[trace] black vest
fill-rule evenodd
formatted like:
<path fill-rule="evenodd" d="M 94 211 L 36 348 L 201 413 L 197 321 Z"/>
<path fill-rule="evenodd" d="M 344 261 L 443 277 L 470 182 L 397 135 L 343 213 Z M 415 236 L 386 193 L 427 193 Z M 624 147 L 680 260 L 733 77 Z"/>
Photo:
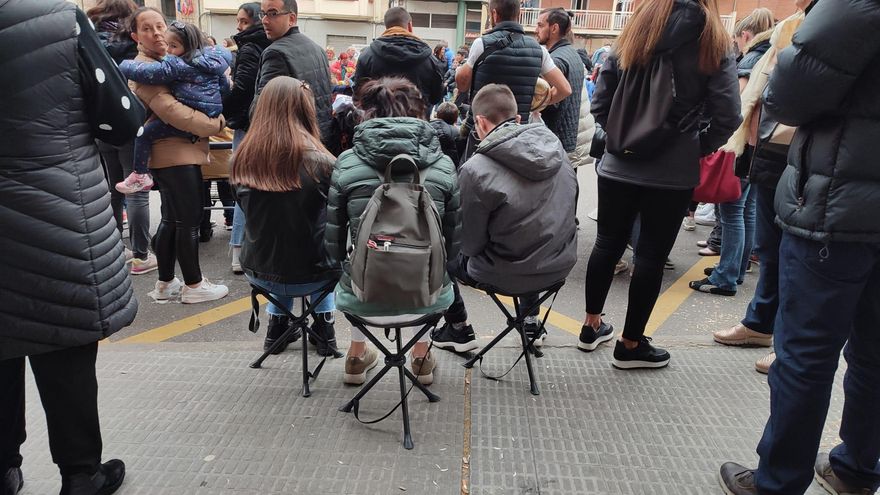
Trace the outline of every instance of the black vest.
<path fill-rule="evenodd" d="M 524 31 L 521 25 L 512 21 L 498 23 L 493 29 L 482 36 L 484 51 L 512 35 L 516 38 L 510 45 L 493 52 L 480 63 L 473 78 L 473 94 L 486 85 L 494 83 L 507 85 L 516 97 L 519 113 L 525 123 L 528 118 L 537 80 L 540 75 L 542 60 L 542 48 L 534 38 L 524 36 Z"/>
<path fill-rule="evenodd" d="M 547 126 L 561 141 L 566 152 L 571 152 L 575 150 L 577 143 L 577 139 L 582 91 L 584 90 L 584 64 L 571 43 L 566 40 L 561 40 L 549 51 L 556 65 L 566 77 L 572 89 L 572 94 L 560 102 L 548 108 L 542 115 Z"/>

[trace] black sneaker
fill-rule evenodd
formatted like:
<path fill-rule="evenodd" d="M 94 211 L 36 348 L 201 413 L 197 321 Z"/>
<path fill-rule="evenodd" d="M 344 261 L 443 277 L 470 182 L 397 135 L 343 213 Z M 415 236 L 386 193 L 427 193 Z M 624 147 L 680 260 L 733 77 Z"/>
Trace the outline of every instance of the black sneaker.
<path fill-rule="evenodd" d="M 90 475 L 83 473 L 66 476 L 62 476 L 62 484 L 60 495 L 109 495 L 115 493 L 123 482 L 125 474 L 125 465 L 121 460 L 113 459 L 101 465 L 96 473 Z"/>
<path fill-rule="evenodd" d="M 668 352 L 662 349 L 652 346 L 650 337 L 642 337 L 637 347 L 631 350 L 627 349 L 620 340 L 616 343 L 613 355 L 613 366 L 619 369 L 660 368 L 667 366 L 671 357 Z"/>
<path fill-rule="evenodd" d="M 612 339 L 613 339 L 613 326 L 602 322 L 598 330 L 586 325 L 583 325 L 581 331 L 577 348 L 585 352 L 590 352 L 596 349 L 599 345 Z"/>
<path fill-rule="evenodd" d="M 476 341 L 474 330 L 470 324 L 458 330 L 454 329 L 450 323 L 446 322 L 442 327 L 436 328 L 432 334 L 432 339 L 435 347 L 460 353 L 474 350 L 479 347 Z"/>
<path fill-rule="evenodd" d="M 5 494 L 14 495 L 21 491 L 24 483 L 22 471 L 19 467 L 13 467 L 8 469 L 4 476 L 0 481 L 0 494 Z"/>
<path fill-rule="evenodd" d="M 289 318 L 285 315 L 270 315 L 267 328 L 267 334 L 264 341 L 264 351 L 269 351 L 278 339 L 287 331 L 290 326 Z M 276 348 L 273 354 L 279 354 L 283 352 L 289 344 L 299 339 L 301 335 L 301 330 L 297 327 L 288 337 L 285 343 Z"/>
<path fill-rule="evenodd" d="M 534 323 L 524 323 L 524 330 L 526 338 L 530 341 L 534 338 L 534 347 L 542 347 L 544 339 L 547 334 L 547 330 L 536 322 Z"/>

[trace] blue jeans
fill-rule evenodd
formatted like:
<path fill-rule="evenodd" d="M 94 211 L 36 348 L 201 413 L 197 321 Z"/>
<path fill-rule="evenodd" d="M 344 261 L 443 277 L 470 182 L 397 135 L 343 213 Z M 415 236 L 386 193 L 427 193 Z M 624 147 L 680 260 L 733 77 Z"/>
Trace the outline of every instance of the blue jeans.
<path fill-rule="evenodd" d="M 756 225 L 754 250 L 761 264 L 759 278 L 754 294 L 742 323 L 750 329 L 760 333 L 772 334 L 779 304 L 779 248 L 782 236 L 782 232 L 775 222 L 775 210 L 774 205 L 775 189 L 770 187 L 754 185 L 752 187 L 756 205 Z"/>
<path fill-rule="evenodd" d="M 329 282 L 325 281 L 319 282 L 300 284 L 288 284 L 273 282 L 255 278 L 248 276 L 248 280 L 253 284 L 258 286 L 269 292 L 279 303 L 283 304 L 289 312 L 293 309 L 294 298 L 308 295 L 310 303 L 314 303 L 321 295 L 321 289 Z M 335 302 L 335 295 L 332 290 L 318 305 L 315 309 L 315 313 L 323 313 L 332 312 L 336 309 Z M 267 306 L 267 314 L 278 316 L 285 314 L 280 308 L 270 302 Z"/>
<path fill-rule="evenodd" d="M 755 202 L 751 187 L 746 181 L 742 181 L 743 186 L 741 196 L 738 200 L 720 205 L 720 221 L 722 228 L 722 235 L 721 254 L 719 264 L 713 271 L 709 278 L 710 283 L 723 289 L 736 290 L 738 284 L 742 283 L 747 269 L 754 242 L 755 228 Z"/>
<path fill-rule="evenodd" d="M 840 431 L 842 442 L 831 451 L 831 465 L 836 475 L 851 486 L 877 489 L 880 484 L 880 334 L 880 243 L 834 242 L 823 244 L 784 233 L 779 251 L 779 288 L 780 304 L 774 328 L 776 360 L 769 370 L 770 416 L 757 449 L 760 459 L 756 482 L 761 495 L 787 495 L 805 492 L 812 480 L 814 463 L 827 413 L 841 349 L 846 345 L 844 355 L 848 364 L 844 380 L 844 408 Z"/>
<path fill-rule="evenodd" d="M 153 143 L 158 140 L 170 137 L 192 137 L 192 134 L 175 128 L 158 119 L 156 119 L 144 124 L 142 133 L 134 141 L 134 147 L 133 168 L 135 173 L 142 174 L 148 173 L 148 163 L 150 158 Z"/>
<path fill-rule="evenodd" d="M 234 208 L 232 228 L 230 239 L 230 246 L 235 247 L 240 247 L 243 241 L 245 230 L 245 218 L 244 213 L 237 201 Z M 246 131 L 236 129 L 233 135 L 233 154 L 238 147 L 246 134 Z"/>

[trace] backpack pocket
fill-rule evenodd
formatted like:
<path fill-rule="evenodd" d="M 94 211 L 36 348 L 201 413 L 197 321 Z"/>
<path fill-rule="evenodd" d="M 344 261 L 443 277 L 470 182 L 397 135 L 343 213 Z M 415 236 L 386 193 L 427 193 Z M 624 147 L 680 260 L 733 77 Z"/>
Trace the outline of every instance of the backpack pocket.
<path fill-rule="evenodd" d="M 362 294 L 356 294 L 363 303 L 376 302 L 403 308 L 416 308 L 429 306 L 437 301 L 431 301 L 431 292 L 429 288 L 429 275 L 432 250 L 430 245 L 413 245 L 395 242 L 382 236 L 371 236 L 365 255 L 366 259 Z M 413 281 L 421 281 L 416 291 Z"/>

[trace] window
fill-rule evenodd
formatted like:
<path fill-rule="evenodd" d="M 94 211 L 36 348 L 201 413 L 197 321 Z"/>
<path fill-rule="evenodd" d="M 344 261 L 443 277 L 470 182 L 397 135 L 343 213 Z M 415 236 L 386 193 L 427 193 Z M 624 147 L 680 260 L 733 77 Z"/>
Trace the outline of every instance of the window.
<path fill-rule="evenodd" d="M 572 10 L 589 10 L 589 0 L 572 0 Z"/>
<path fill-rule="evenodd" d="M 356 45 L 365 45 L 367 41 L 366 36 L 356 36 L 336 35 L 328 34 L 326 40 L 326 46 L 330 46 L 335 48 L 337 56 L 351 46 Z"/>
<path fill-rule="evenodd" d="M 457 16 L 448 14 L 431 14 L 431 27 L 434 28 L 457 29 Z"/>
<path fill-rule="evenodd" d="M 430 14 L 420 13 L 411 13 L 413 25 L 415 27 L 430 28 Z"/>
<path fill-rule="evenodd" d="M 171 20 L 175 19 L 177 14 L 176 9 L 175 0 L 162 0 L 161 5 L 161 9 L 164 15 Z"/>

